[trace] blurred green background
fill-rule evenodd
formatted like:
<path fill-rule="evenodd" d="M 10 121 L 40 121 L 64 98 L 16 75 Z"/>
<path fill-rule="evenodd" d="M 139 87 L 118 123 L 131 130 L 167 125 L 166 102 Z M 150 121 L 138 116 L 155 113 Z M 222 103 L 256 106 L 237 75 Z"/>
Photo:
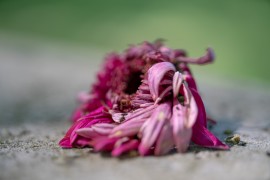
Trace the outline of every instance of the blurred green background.
<path fill-rule="evenodd" d="M 184 1 L 178 0 L 166 1 L 158 0 L 154 1 L 138 0 L 79 0 L 75 1 L 59 0 L 0 0 L 0 32 L 25 36 L 42 37 L 54 41 L 58 41 L 91 48 L 94 47 L 104 52 L 115 50 L 119 51 L 125 48 L 129 44 L 134 43 L 138 43 L 144 40 L 152 41 L 158 38 L 163 38 L 167 40 L 167 44 L 174 48 L 182 48 L 187 50 L 190 56 L 198 56 L 202 55 L 207 47 L 210 46 L 216 51 L 217 60 L 214 65 L 201 67 L 195 67 L 196 70 L 215 76 L 221 76 L 249 81 L 265 82 L 269 84 L 270 72 L 269 70 L 270 62 L 269 54 L 270 50 L 270 1 L 266 0 L 188 0 Z"/>

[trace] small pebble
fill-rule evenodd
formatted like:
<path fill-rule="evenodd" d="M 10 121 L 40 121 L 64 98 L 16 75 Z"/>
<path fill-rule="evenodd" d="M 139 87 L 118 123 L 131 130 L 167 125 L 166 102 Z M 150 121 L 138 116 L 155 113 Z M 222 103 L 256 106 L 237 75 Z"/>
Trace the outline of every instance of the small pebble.
<path fill-rule="evenodd" d="M 235 134 L 231 136 L 229 136 L 225 139 L 225 143 L 226 142 L 229 144 L 233 145 L 246 146 L 247 143 L 243 141 L 241 141 L 240 136 L 241 135 Z"/>
<path fill-rule="evenodd" d="M 235 145 L 239 143 L 240 141 L 240 135 L 236 134 L 231 136 L 230 136 L 225 139 L 225 140 L 227 143 L 231 143 Z"/>

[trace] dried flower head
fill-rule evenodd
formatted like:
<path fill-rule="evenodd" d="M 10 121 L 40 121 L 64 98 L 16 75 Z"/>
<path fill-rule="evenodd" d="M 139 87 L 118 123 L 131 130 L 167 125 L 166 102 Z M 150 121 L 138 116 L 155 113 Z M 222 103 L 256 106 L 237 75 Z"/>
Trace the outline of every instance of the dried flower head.
<path fill-rule="evenodd" d="M 161 41 L 157 41 L 153 43 L 145 42 L 135 46 L 131 46 L 122 54 L 111 53 L 105 59 L 104 66 L 97 76 L 97 81 L 93 86 L 91 91 L 86 93 L 80 93 L 78 97 L 80 105 L 75 111 L 72 117 L 74 123 L 67 132 L 65 136 L 59 143 L 64 148 L 91 146 L 97 151 L 110 151 L 113 156 L 118 156 L 127 152 L 137 152 L 141 155 L 163 155 L 176 148 L 178 152 L 186 152 L 191 141 L 199 146 L 221 149 L 228 149 L 228 146 L 224 144 L 213 135 L 207 128 L 207 120 L 205 108 L 202 100 L 198 92 L 196 83 L 192 74 L 188 66 L 189 63 L 196 64 L 207 64 L 213 62 L 214 58 L 214 54 L 212 49 L 208 48 L 204 56 L 197 58 L 193 58 L 187 57 L 184 50 L 177 50 L 171 49 L 163 45 Z"/>

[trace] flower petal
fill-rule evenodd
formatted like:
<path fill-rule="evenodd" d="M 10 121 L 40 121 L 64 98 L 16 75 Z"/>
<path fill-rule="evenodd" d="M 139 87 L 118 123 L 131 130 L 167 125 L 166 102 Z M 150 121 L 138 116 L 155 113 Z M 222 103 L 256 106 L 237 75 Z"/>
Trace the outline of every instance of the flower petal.
<path fill-rule="evenodd" d="M 205 127 L 207 127 L 207 122 L 206 113 L 205 109 L 204 104 L 200 96 L 196 90 L 192 88 L 190 88 L 190 92 L 191 92 L 194 98 L 197 105 L 198 111 L 197 119 L 195 124 L 199 124 Z"/>
<path fill-rule="evenodd" d="M 155 101 L 157 97 L 158 99 L 159 93 L 159 86 L 161 81 L 167 72 L 172 71 L 176 71 L 176 70 L 173 64 L 169 62 L 163 62 L 153 65 L 148 71 L 148 76 L 149 88 L 152 96 Z"/>
<path fill-rule="evenodd" d="M 176 98 L 174 101 L 173 112 L 173 114 L 171 120 L 172 125 L 173 129 L 173 135 L 175 144 L 178 151 L 179 152 L 185 152 L 187 149 L 189 145 L 191 137 L 192 131 L 190 127 L 186 126 L 188 120 L 188 116 L 187 111 L 188 113 L 187 107 L 182 106 L 178 101 Z"/>
<path fill-rule="evenodd" d="M 131 140 L 121 145 L 113 150 L 111 154 L 112 154 L 112 156 L 116 157 L 121 155 L 126 152 L 133 150 L 136 150 L 137 149 L 139 145 L 139 141 L 134 139 L 135 140 Z"/>
<path fill-rule="evenodd" d="M 120 137 L 133 136 L 137 134 L 138 134 L 139 131 L 146 119 L 140 119 L 134 120 L 136 119 L 128 121 L 127 121 L 121 124 L 112 130 L 112 132 L 110 136 L 111 137 Z"/>
<path fill-rule="evenodd" d="M 156 144 L 154 152 L 155 155 L 162 155 L 166 154 L 171 150 L 173 149 L 174 145 L 173 137 L 172 128 L 168 122 L 166 125 L 164 125 L 158 138 Z"/>
<path fill-rule="evenodd" d="M 173 77 L 173 93 L 174 97 L 178 97 L 177 96 L 179 93 L 180 87 L 182 83 L 182 79 L 183 81 L 182 76 L 182 74 L 181 73 L 177 71 L 177 73 L 176 71 Z"/>
<path fill-rule="evenodd" d="M 187 104 L 184 105 L 187 107 L 188 115 L 187 121 L 183 122 L 185 123 L 185 127 L 190 128 L 193 126 L 197 119 L 198 113 L 198 108 L 194 97 L 190 90 L 184 82 L 183 87 L 185 99 L 187 99 Z"/>
<path fill-rule="evenodd" d="M 204 106 L 202 101 L 199 95 L 193 88 L 190 89 L 194 97 L 198 107 L 198 114 L 197 119 L 193 127 L 192 128 L 192 140 L 195 144 L 206 147 L 213 148 L 222 149 L 226 150 L 230 148 L 229 147 L 221 142 L 218 138 L 213 135 L 206 127 L 206 114 Z"/>
<path fill-rule="evenodd" d="M 192 139 L 193 142 L 198 145 L 205 147 L 220 149 L 227 150 L 229 149 L 229 146 L 225 145 L 227 144 L 224 144 L 214 135 L 205 127 L 201 125 L 197 125 L 195 124 L 193 128 Z"/>
<path fill-rule="evenodd" d="M 95 151 L 109 151 L 113 150 L 115 144 L 118 139 L 119 141 L 119 138 L 109 138 L 106 136 L 101 136 L 97 138 L 96 138 L 91 142 L 89 143 L 94 147 Z"/>
<path fill-rule="evenodd" d="M 146 155 L 149 151 L 156 141 L 165 123 L 165 122 L 169 120 L 171 116 L 171 104 L 169 103 L 162 103 L 164 104 L 160 104 L 155 110 L 150 118 L 145 123 L 148 125 L 144 127 L 142 131 L 142 138 L 141 143 L 139 147 L 139 151 L 141 155 Z"/>
<path fill-rule="evenodd" d="M 96 132 L 95 132 L 93 128 L 83 128 L 76 130 L 76 133 L 80 136 L 87 138 L 92 139 L 95 137 L 99 136 L 100 135 Z"/>

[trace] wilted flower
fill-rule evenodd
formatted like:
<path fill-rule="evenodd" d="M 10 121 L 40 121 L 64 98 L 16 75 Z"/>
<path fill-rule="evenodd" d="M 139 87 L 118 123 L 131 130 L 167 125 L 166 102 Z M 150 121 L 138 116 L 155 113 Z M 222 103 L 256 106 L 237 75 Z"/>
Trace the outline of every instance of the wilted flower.
<path fill-rule="evenodd" d="M 65 148 L 91 146 L 97 151 L 110 151 L 114 157 L 130 151 L 136 151 L 141 155 L 162 155 L 167 153 L 174 148 L 179 152 L 185 152 L 189 146 L 191 141 L 196 144 L 205 147 L 220 149 L 228 149 L 228 146 L 224 144 L 213 135 L 207 128 L 207 118 L 203 102 L 198 92 L 196 83 L 190 70 L 187 63 L 198 64 L 205 64 L 213 62 L 214 56 L 212 49 L 208 48 L 205 55 L 199 58 L 194 58 L 186 57 L 185 51 L 181 50 L 173 50 L 163 45 L 160 40 L 153 43 L 145 42 L 139 45 L 128 48 L 122 55 L 114 54 L 107 55 L 104 66 L 97 76 L 97 82 L 93 85 L 92 90 L 88 93 L 80 93 L 78 97 L 80 105 L 75 111 L 73 115 L 73 124 L 59 144 Z"/>

